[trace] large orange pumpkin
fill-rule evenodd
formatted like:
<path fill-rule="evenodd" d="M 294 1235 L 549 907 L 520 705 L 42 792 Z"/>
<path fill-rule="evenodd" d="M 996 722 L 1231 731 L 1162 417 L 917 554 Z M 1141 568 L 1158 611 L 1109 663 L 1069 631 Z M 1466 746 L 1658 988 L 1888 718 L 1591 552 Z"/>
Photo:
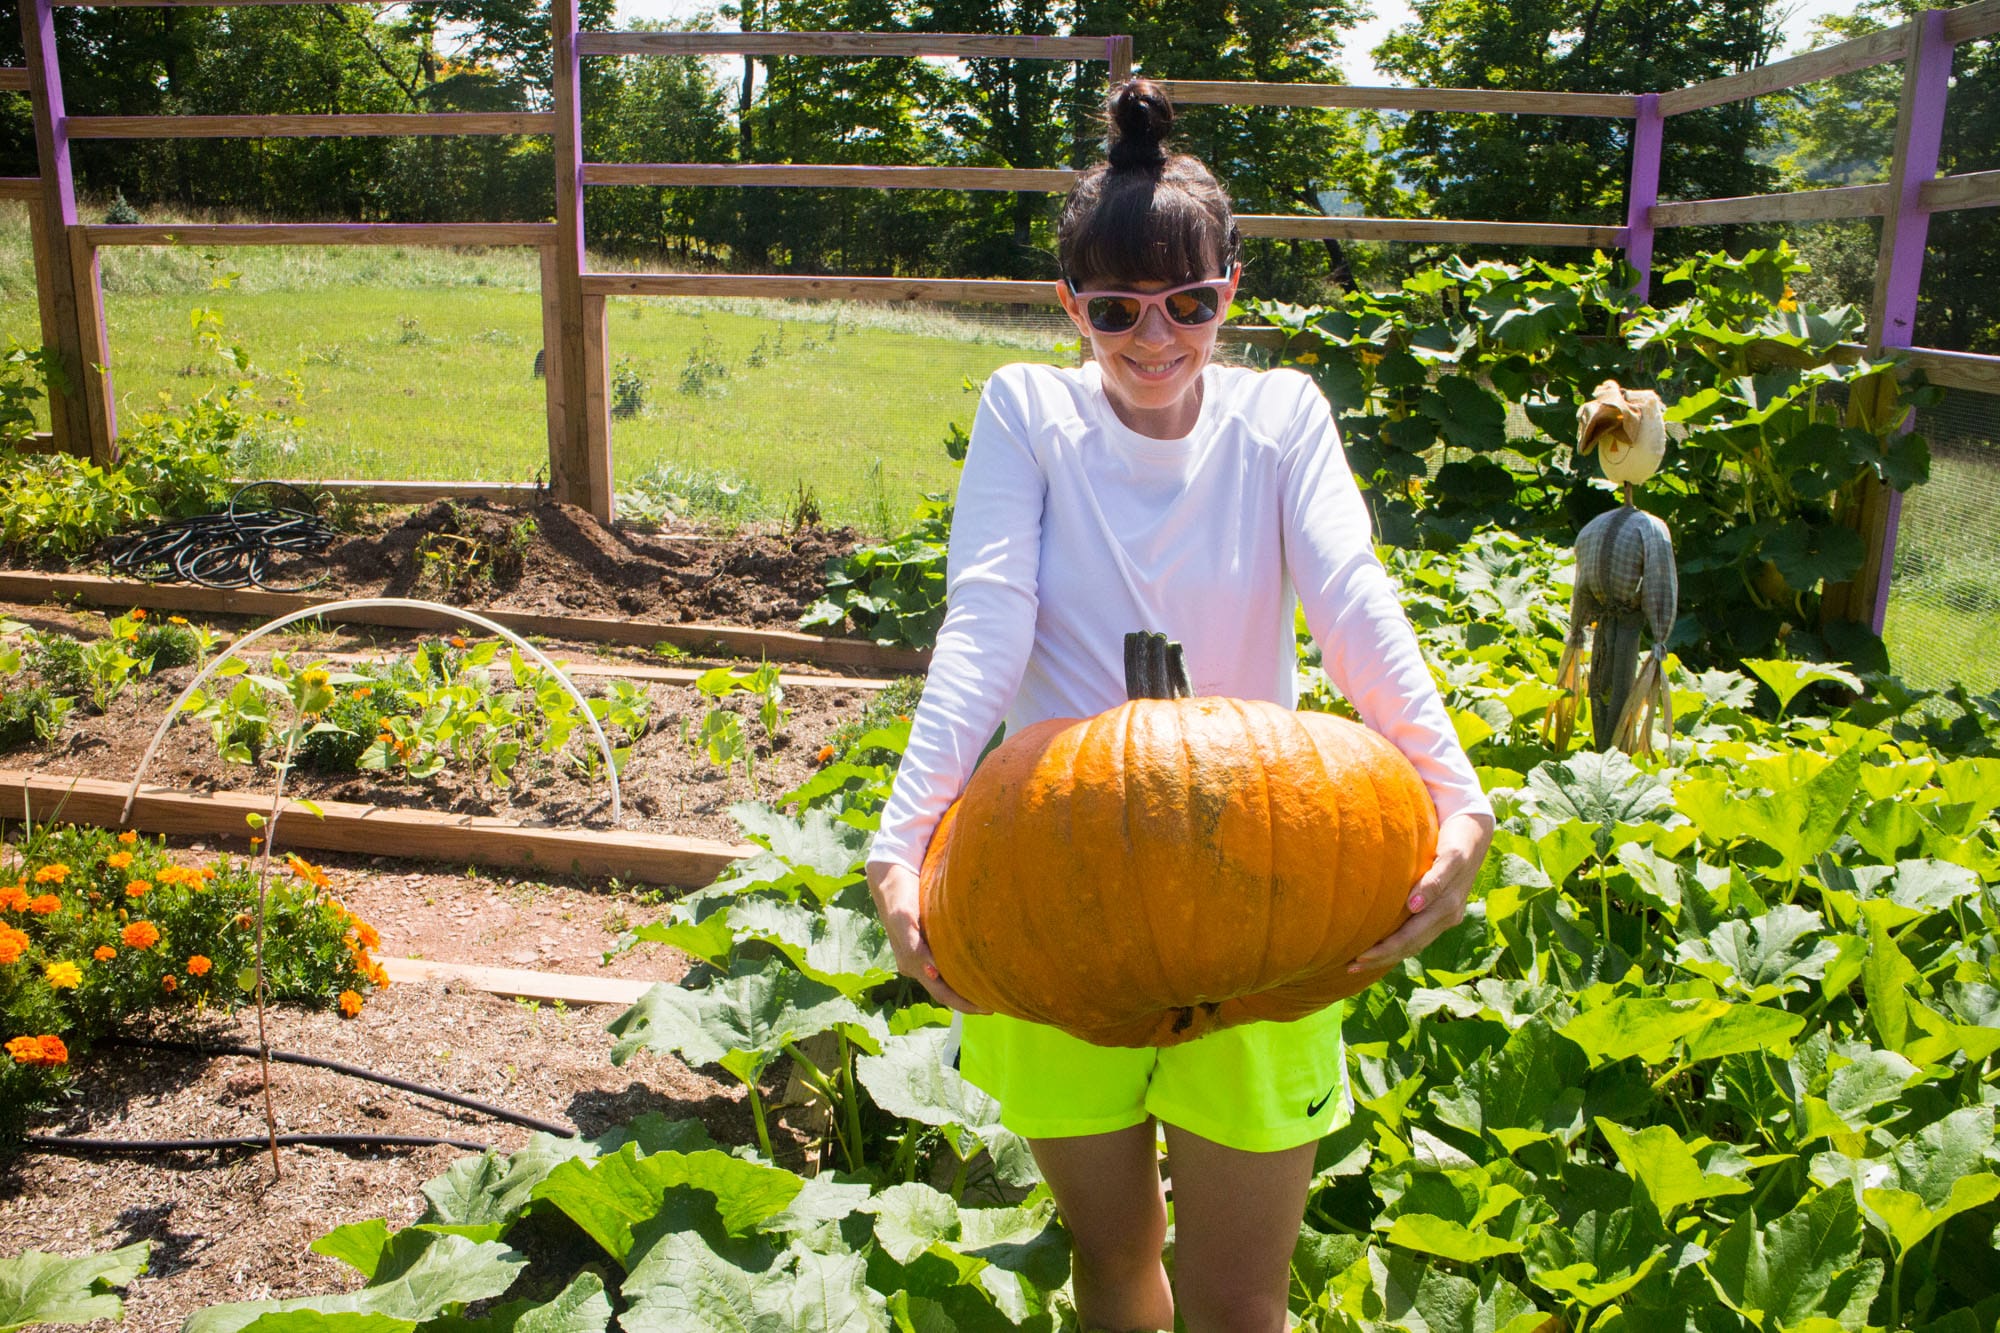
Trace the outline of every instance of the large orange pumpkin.
<path fill-rule="evenodd" d="M 1134 636 L 1127 643 L 1128 702 L 1087 720 L 1053 719 L 1024 729 L 988 755 L 940 824 L 922 866 L 923 925 L 942 976 L 970 1001 L 1002 1013 L 1057 1026 L 1100 1046 L 1165 1046 L 1244 1021 L 1297 1019 L 1367 987 L 1385 969 L 1349 974 L 1350 961 L 1406 920 L 1405 899 L 1434 856 L 1437 827 L 1433 802 L 1411 765 L 1390 743 L 1357 723 L 1269 703 L 1187 695 L 1178 649 L 1159 636 Z"/>

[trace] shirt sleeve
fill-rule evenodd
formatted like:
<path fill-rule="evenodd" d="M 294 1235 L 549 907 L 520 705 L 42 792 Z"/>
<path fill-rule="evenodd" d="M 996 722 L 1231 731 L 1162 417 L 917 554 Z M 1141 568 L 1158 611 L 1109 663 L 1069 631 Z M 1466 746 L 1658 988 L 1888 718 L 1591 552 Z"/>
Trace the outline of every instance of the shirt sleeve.
<path fill-rule="evenodd" d="M 890 862 L 918 871 L 938 822 L 960 792 L 1018 690 L 1032 648 L 1039 605 L 1037 587 L 1046 478 L 1030 444 L 1027 376 L 1004 368 L 990 379 L 976 414 L 957 496 L 947 559 L 947 605 L 904 756 L 868 856 L 869 863 Z"/>
<path fill-rule="evenodd" d="M 1441 822 L 1458 813 L 1492 814 L 1492 808 L 1458 739 L 1392 581 L 1374 554 L 1371 519 L 1344 454 L 1327 399 L 1305 376 L 1295 376 L 1302 386 L 1296 410 L 1282 439 L 1283 535 L 1287 567 L 1330 679 L 1367 725 L 1388 739 L 1410 760 L 1432 796 Z"/>

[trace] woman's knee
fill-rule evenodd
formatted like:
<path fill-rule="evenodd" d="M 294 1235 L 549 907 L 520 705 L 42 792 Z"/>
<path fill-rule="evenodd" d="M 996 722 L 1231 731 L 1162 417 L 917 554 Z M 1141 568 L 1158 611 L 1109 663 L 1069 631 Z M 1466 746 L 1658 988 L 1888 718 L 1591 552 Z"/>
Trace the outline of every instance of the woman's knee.
<path fill-rule="evenodd" d="M 1233 1280 L 1226 1274 L 1205 1273 L 1197 1280 L 1188 1280 L 1192 1275 L 1177 1273 L 1174 1285 L 1176 1308 L 1189 1333 L 1283 1333 L 1289 1324 L 1285 1292 L 1264 1282 L 1250 1283 Z"/>

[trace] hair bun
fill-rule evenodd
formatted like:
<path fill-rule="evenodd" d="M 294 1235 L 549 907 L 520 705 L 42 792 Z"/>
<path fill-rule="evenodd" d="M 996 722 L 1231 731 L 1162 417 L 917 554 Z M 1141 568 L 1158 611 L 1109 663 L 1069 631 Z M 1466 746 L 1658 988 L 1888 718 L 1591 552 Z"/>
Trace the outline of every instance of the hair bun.
<path fill-rule="evenodd" d="M 1168 161 L 1162 144 L 1171 131 L 1175 117 L 1173 107 L 1165 92 L 1148 79 L 1135 76 L 1112 90 L 1108 106 L 1110 130 L 1106 156 L 1112 170 L 1157 170 Z"/>

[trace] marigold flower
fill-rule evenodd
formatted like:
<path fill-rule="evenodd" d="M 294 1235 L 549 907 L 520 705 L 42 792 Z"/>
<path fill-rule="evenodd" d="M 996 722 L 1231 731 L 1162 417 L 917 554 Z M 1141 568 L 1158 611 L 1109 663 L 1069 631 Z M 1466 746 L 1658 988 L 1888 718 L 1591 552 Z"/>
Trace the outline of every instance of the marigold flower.
<path fill-rule="evenodd" d="M 252 925 L 254 920 L 252 916 L 249 912 L 241 912 L 235 917 L 234 924 L 239 928 L 247 929 Z"/>
<path fill-rule="evenodd" d="M 829 763 L 835 758 L 836 750 L 832 744 L 826 744 L 816 753 L 816 762 L 822 765 Z"/>
<path fill-rule="evenodd" d="M 98 946 L 93 952 L 93 957 L 98 961 L 109 961 L 115 958 L 117 951 L 114 947 L 107 944 Z"/>
<path fill-rule="evenodd" d="M 49 964 L 45 967 L 44 978 L 53 989 L 72 989 L 80 985 L 82 978 L 81 970 L 76 963 L 66 960 L 61 960 Z"/>
<path fill-rule="evenodd" d="M 1308 351 L 1299 353 L 1292 358 L 1296 364 L 1307 365 L 1318 364 L 1319 358 L 1316 353 Z"/>
<path fill-rule="evenodd" d="M 28 905 L 28 911 L 38 915 L 50 915 L 59 911 L 61 907 L 60 899 L 55 894 L 43 894 L 31 900 Z"/>
<path fill-rule="evenodd" d="M 378 989 L 386 989 L 390 984 L 390 978 L 385 968 L 381 963 L 371 960 L 367 968 L 366 975 L 370 983 Z"/>
<path fill-rule="evenodd" d="M 351 1018 L 358 1016 L 364 1004 L 363 996 L 352 990 L 345 990 L 338 996 L 338 1003 L 342 1012 L 346 1017 Z"/>
<path fill-rule="evenodd" d="M 19 911 L 25 911 L 31 899 L 20 884 L 0 886 L 0 909 Z"/>
<path fill-rule="evenodd" d="M 455 648 L 462 649 L 468 647 L 468 641 L 462 636 L 452 636 L 449 640 L 450 645 Z"/>
<path fill-rule="evenodd" d="M 30 943 L 29 938 L 24 932 L 12 927 L 0 925 L 0 965 L 10 964 L 19 960 L 28 950 Z"/>
<path fill-rule="evenodd" d="M 125 926 L 121 932 L 121 938 L 128 947 L 140 950 L 149 949 L 160 940 L 159 930 L 150 921 L 134 921 Z"/>
<path fill-rule="evenodd" d="M 184 617 L 176 615 L 167 617 L 170 624 L 185 626 L 190 622 Z"/>
<path fill-rule="evenodd" d="M 204 955 L 196 954 L 189 957 L 186 963 L 186 970 L 189 975 L 195 977 L 204 976 L 210 972 L 213 966 L 212 961 Z"/>
<path fill-rule="evenodd" d="M 133 608 L 129 614 L 129 618 L 136 621 L 144 621 L 147 617 L 147 612 L 142 608 Z"/>
<path fill-rule="evenodd" d="M 129 898 L 138 899 L 150 892 L 153 886 L 148 880 L 133 880 L 126 886 L 125 893 Z"/>
<path fill-rule="evenodd" d="M 117 841 L 122 844 L 129 845 L 135 844 L 139 836 L 136 830 L 127 830 L 120 832 L 117 836 Z"/>
<path fill-rule="evenodd" d="M 367 949 L 376 949 L 381 947 L 381 939 L 377 930 L 368 923 L 355 917 L 354 922 L 355 934 L 360 944 Z"/>
<path fill-rule="evenodd" d="M 66 1047 L 59 1037 L 52 1035 L 22 1036 L 11 1039 L 6 1043 L 6 1052 L 19 1064 L 33 1066 L 54 1066 L 68 1063 L 68 1053 Z"/>
<path fill-rule="evenodd" d="M 51 863 L 36 870 L 33 877 L 36 884 L 61 883 L 65 881 L 69 872 L 69 867 L 61 863 Z"/>
<path fill-rule="evenodd" d="M 106 857 L 106 865 L 110 868 L 116 870 L 123 870 L 129 868 L 134 858 L 132 853 L 126 852 L 116 852 Z"/>
<path fill-rule="evenodd" d="M 164 991 L 170 994 L 174 992 L 178 989 L 178 981 L 176 977 L 170 973 L 162 977 L 161 984 Z"/>
<path fill-rule="evenodd" d="M 372 687 L 364 686 L 356 686 L 352 692 L 355 698 L 364 698 L 371 697 L 373 692 Z"/>

